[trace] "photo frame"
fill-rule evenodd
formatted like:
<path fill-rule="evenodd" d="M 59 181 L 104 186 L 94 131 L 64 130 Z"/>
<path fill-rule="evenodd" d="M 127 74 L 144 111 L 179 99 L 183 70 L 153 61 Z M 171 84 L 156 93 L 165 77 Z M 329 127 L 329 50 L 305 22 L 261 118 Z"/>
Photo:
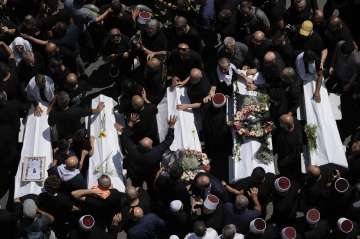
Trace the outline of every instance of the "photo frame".
<path fill-rule="evenodd" d="M 45 165 L 46 157 L 42 156 L 37 156 L 39 157 L 25 157 L 24 159 L 22 171 L 22 181 L 25 182 L 40 182 L 44 180 L 45 178 Z"/>

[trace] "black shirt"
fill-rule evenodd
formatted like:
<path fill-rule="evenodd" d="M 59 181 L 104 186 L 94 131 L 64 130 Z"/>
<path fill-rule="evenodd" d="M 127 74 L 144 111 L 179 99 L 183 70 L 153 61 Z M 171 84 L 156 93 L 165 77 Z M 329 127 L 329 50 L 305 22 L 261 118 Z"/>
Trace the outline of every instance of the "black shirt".
<path fill-rule="evenodd" d="M 110 224 L 114 215 L 119 212 L 120 212 L 123 205 L 124 194 L 115 189 L 110 189 L 110 195 L 108 198 L 104 199 L 97 197 L 86 196 L 82 209 L 87 213 L 91 214 L 95 219 L 97 225 L 101 227 L 106 226 Z"/>
<path fill-rule="evenodd" d="M 133 130 L 134 136 L 133 134 L 133 139 L 137 142 L 143 138 L 146 137 L 150 137 L 153 141 L 158 142 L 158 138 L 157 123 L 156 115 L 158 111 L 155 105 L 153 104 L 149 104 L 145 103 L 143 108 L 140 112 L 136 112 L 135 110 L 130 111 L 138 113 L 140 121 L 134 125 Z"/>
<path fill-rule="evenodd" d="M 181 58 L 177 49 L 176 49 L 171 52 L 168 63 L 168 75 L 171 76 L 176 76 L 180 78 L 181 80 L 185 80 L 189 75 L 192 68 L 197 68 L 202 69 L 202 67 L 203 63 L 200 55 L 196 52 L 190 49 L 187 54 L 187 57 L 183 59 Z"/>
<path fill-rule="evenodd" d="M 70 106 L 79 106 L 84 100 L 86 96 L 86 92 L 90 90 L 91 90 L 91 88 L 89 84 L 87 82 L 80 80 L 75 88 L 70 90 L 66 90 L 70 98 Z"/>
<path fill-rule="evenodd" d="M 183 43 L 185 43 L 189 45 L 190 49 L 191 49 L 199 53 L 201 53 L 202 47 L 202 41 L 201 37 L 199 33 L 194 27 L 190 27 L 189 31 L 186 33 L 182 35 L 177 35 L 175 30 L 176 29 L 172 28 L 167 32 L 167 36 L 169 40 L 169 48 L 167 49 L 172 49 L 177 48 L 178 44 Z"/>
<path fill-rule="evenodd" d="M 311 50 L 315 52 L 318 56 L 319 58 L 321 55 L 321 51 L 326 48 L 320 36 L 317 32 L 313 31 L 313 32 L 310 36 L 306 37 L 302 36 L 303 35 L 298 34 L 294 37 L 293 44 L 294 48 L 296 51 L 296 55 L 297 55 L 306 50 Z"/>
<path fill-rule="evenodd" d="M 203 98 L 207 96 L 209 92 L 210 88 L 210 84 L 207 78 L 205 77 L 203 77 L 198 83 L 194 84 L 193 84 L 189 81 L 186 86 L 187 88 L 187 92 L 191 103 L 201 103 L 203 102 Z"/>
<path fill-rule="evenodd" d="M 21 98 L 21 91 L 20 86 L 17 75 L 16 70 L 16 66 L 15 59 L 9 59 L 8 65 L 9 65 L 10 70 L 10 74 L 11 74 L 8 80 L 4 81 L 3 80 L 2 78 L 0 81 L 0 90 L 2 90 L 6 92 L 8 101 L 9 100 L 13 100 Z"/>
<path fill-rule="evenodd" d="M 85 117 L 91 115 L 91 109 L 87 108 L 74 107 L 61 111 L 56 109 L 52 110 L 49 114 L 48 122 L 50 126 L 52 126 L 56 125 L 56 128 L 58 133 L 58 137 L 59 139 L 72 137 L 73 133 L 82 128 L 82 125 L 80 121 L 81 117 Z"/>
<path fill-rule="evenodd" d="M 146 34 L 142 34 L 142 42 L 145 48 L 146 48 L 151 51 L 157 52 L 158 51 L 163 51 L 167 49 L 168 47 L 168 41 L 165 35 L 162 31 L 157 32 L 154 36 L 150 37 L 145 33 Z"/>
<path fill-rule="evenodd" d="M 340 30 L 336 31 L 330 31 L 329 29 L 325 30 L 324 35 L 325 33 L 325 38 L 326 42 L 329 46 L 329 48 L 334 49 L 335 49 L 336 45 L 338 42 L 343 40 L 348 42 L 352 44 L 354 40 L 351 32 L 345 23 L 342 23 L 342 27 Z"/>

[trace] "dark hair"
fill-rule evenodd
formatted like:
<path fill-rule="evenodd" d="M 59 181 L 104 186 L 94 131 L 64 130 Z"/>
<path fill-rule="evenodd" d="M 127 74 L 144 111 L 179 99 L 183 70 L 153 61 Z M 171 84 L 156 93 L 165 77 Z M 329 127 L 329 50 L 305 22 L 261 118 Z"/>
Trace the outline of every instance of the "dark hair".
<path fill-rule="evenodd" d="M 61 185 L 61 181 L 60 180 L 57 176 L 53 175 L 51 175 L 45 180 L 44 185 L 45 190 L 49 192 L 50 193 L 55 193 L 59 191 Z"/>
<path fill-rule="evenodd" d="M 183 168 L 179 166 L 173 166 L 175 167 L 171 167 L 169 173 L 170 178 L 174 180 L 180 179 L 181 175 L 182 177 L 183 172 Z"/>
<path fill-rule="evenodd" d="M 347 41 L 345 41 L 340 47 L 341 52 L 346 55 L 348 55 L 352 53 L 354 49 L 354 45 L 351 43 Z"/>
<path fill-rule="evenodd" d="M 195 221 L 194 225 L 193 226 L 194 233 L 199 237 L 203 237 L 205 235 L 207 227 L 206 229 L 206 227 L 205 223 L 202 221 Z"/>
<path fill-rule="evenodd" d="M 257 167 L 253 169 L 251 176 L 252 180 L 256 182 L 261 182 L 264 178 L 266 173 L 264 169 L 261 167 Z"/>
<path fill-rule="evenodd" d="M 60 139 L 58 142 L 58 145 L 59 151 L 63 152 L 68 150 L 70 145 L 68 141 L 69 140 L 64 139 Z"/>
<path fill-rule="evenodd" d="M 116 13 L 117 13 L 121 12 L 122 8 L 122 5 L 120 1 L 118 0 L 113 0 L 111 4 L 111 9 Z"/>
<path fill-rule="evenodd" d="M 311 50 L 306 50 L 304 53 L 303 57 L 304 61 L 305 62 L 310 63 L 308 62 L 315 61 L 317 58 L 317 56 L 315 52 Z"/>
<path fill-rule="evenodd" d="M 80 129 L 78 130 L 74 133 L 73 140 L 79 142 L 83 141 L 85 140 L 87 136 L 87 132 L 86 129 Z"/>
<path fill-rule="evenodd" d="M 0 80 L 3 80 L 7 75 L 10 71 L 10 69 L 8 65 L 6 63 L 0 62 Z"/>
<path fill-rule="evenodd" d="M 68 93 L 64 92 L 66 91 L 62 91 L 58 93 L 57 98 L 57 106 L 61 109 L 63 110 L 64 109 L 68 107 L 70 101 L 70 97 L 69 97 Z"/>

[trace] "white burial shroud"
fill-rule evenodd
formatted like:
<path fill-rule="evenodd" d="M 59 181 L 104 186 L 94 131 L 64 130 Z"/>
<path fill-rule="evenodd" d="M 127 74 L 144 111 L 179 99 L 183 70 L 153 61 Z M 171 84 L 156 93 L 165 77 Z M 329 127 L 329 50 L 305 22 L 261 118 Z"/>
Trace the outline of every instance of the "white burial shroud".
<path fill-rule="evenodd" d="M 105 106 L 102 112 L 93 115 L 88 118 L 90 125 L 90 135 L 95 137 L 95 141 L 94 154 L 90 157 L 89 162 L 88 176 L 87 180 L 88 184 L 88 188 L 90 188 L 97 185 L 97 179 L 103 174 L 110 176 L 112 184 L 112 187 L 121 192 L 125 191 L 123 176 L 123 155 L 121 151 L 117 132 L 114 126 L 115 122 L 115 116 L 113 110 L 114 106 L 116 106 L 116 102 L 111 98 L 103 95 L 100 95 L 92 100 L 92 108 L 96 108 L 100 102 L 104 102 Z M 100 132 L 104 131 L 106 137 L 100 137 Z"/>
<path fill-rule="evenodd" d="M 31 109 L 27 117 L 25 128 L 25 132 L 21 154 L 21 157 L 16 176 L 15 181 L 15 187 L 14 198 L 21 197 L 28 194 L 34 194 L 38 195 L 42 192 L 43 182 L 22 182 L 22 175 L 24 160 L 27 157 L 45 157 L 44 178 L 45 180 L 47 177 L 47 171 L 53 159 L 50 128 L 48 124 L 48 120 L 47 107 L 40 103 L 39 103 L 43 111 L 42 115 L 38 117 L 34 115 L 34 108 Z"/>
<path fill-rule="evenodd" d="M 158 111 L 157 118 L 159 137 L 161 142 L 165 139 L 168 129 L 168 119 L 171 115 L 175 115 L 177 117 L 177 121 L 175 125 L 175 132 L 174 130 L 175 137 L 173 142 L 170 148 L 173 152 L 179 149 L 189 149 L 199 151 L 201 151 L 201 146 L 195 124 L 194 111 L 190 110 L 183 111 L 175 109 L 178 104 L 189 104 L 190 102 L 189 98 L 186 91 L 186 87 L 177 87 L 173 89 L 167 88 L 166 96 L 161 101 L 158 106 Z"/>
<path fill-rule="evenodd" d="M 234 157 L 230 157 L 229 168 L 229 181 L 231 182 L 243 178 L 250 176 L 254 168 L 261 166 L 266 172 L 275 173 L 275 167 L 273 161 L 266 164 L 262 162 L 255 158 L 256 153 L 262 144 L 255 140 L 248 139 L 240 145 L 240 160 Z M 237 80 L 234 84 L 234 90 L 242 95 L 256 95 L 256 92 L 252 91 L 247 91 L 246 86 L 243 82 Z M 253 80 L 256 85 L 260 85 L 264 83 L 263 77 L 260 73 L 256 73 Z M 271 137 L 269 137 L 268 142 L 272 150 Z M 234 147 L 236 147 L 235 142 L 236 142 L 235 137 L 236 137 L 234 134 Z M 234 112 L 236 112 L 236 106 L 234 103 Z"/>
<path fill-rule="evenodd" d="M 303 53 L 298 55 L 296 62 L 296 69 L 300 77 L 303 81 L 304 97 L 304 105 L 301 106 L 305 109 L 306 124 L 317 126 L 316 133 L 317 138 L 316 139 L 317 148 L 310 152 L 310 157 L 306 154 L 304 154 L 305 162 L 302 163 L 302 170 L 305 174 L 305 166 L 312 165 L 321 166 L 330 163 L 336 164 L 347 168 L 348 164 L 346 159 L 344 147 L 341 140 L 336 123 L 329 98 L 328 93 L 323 81 L 320 90 L 321 101 L 318 103 L 312 98 L 315 91 L 317 76 L 315 68 L 315 63 L 309 66 L 313 73 L 306 73 L 303 60 Z"/>

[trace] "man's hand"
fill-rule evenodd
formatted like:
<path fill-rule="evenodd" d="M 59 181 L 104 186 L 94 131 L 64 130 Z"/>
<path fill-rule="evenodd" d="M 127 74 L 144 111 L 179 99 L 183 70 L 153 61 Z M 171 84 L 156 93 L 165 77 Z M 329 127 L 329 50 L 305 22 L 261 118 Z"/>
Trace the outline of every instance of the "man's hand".
<path fill-rule="evenodd" d="M 203 102 L 206 103 L 210 102 L 212 100 L 212 96 L 211 95 L 207 95 L 209 96 L 204 97 Z"/>
<path fill-rule="evenodd" d="M 257 88 L 255 84 L 251 83 L 247 84 L 247 90 L 250 91 L 255 91 Z"/>
<path fill-rule="evenodd" d="M 228 185 L 227 184 L 223 179 L 221 182 L 224 187 Z"/>
<path fill-rule="evenodd" d="M 172 83 L 171 87 L 174 88 L 179 85 L 179 84 L 181 81 L 179 77 L 175 76 L 172 78 Z"/>
<path fill-rule="evenodd" d="M 140 122 L 139 115 L 140 114 L 135 113 L 131 113 L 128 124 L 129 127 L 133 127 L 136 123 Z"/>
<path fill-rule="evenodd" d="M 123 125 L 119 123 L 115 123 L 114 126 L 117 131 L 117 132 L 122 133 L 124 128 L 124 126 Z"/>
<path fill-rule="evenodd" d="M 95 110 L 96 113 L 100 113 L 105 107 L 105 106 L 104 102 L 99 102 L 99 103 L 96 109 Z"/>
<path fill-rule="evenodd" d="M 41 107 L 40 106 L 36 106 L 34 113 L 34 115 L 40 117 L 42 115 L 43 111 Z"/>
<path fill-rule="evenodd" d="M 250 188 L 249 192 L 248 190 L 248 194 L 252 199 L 257 198 L 258 192 L 258 188 L 254 187 L 252 188 Z"/>
<path fill-rule="evenodd" d="M 187 110 L 189 108 L 187 104 L 179 104 L 175 107 L 179 110 Z"/>
<path fill-rule="evenodd" d="M 142 97 L 144 100 L 144 101 L 148 103 L 149 101 L 147 97 L 147 94 L 145 88 L 143 88 L 141 93 Z"/>
<path fill-rule="evenodd" d="M 175 125 L 177 120 L 176 116 L 172 115 L 168 121 L 169 128 L 174 128 Z"/>
<path fill-rule="evenodd" d="M 147 61 L 149 61 L 156 55 L 154 54 L 156 53 L 152 52 L 148 54 L 147 57 Z"/>
<path fill-rule="evenodd" d="M 117 226 L 119 225 L 122 220 L 122 215 L 120 211 L 119 213 L 115 214 L 112 220 L 112 225 Z"/>
<path fill-rule="evenodd" d="M 315 90 L 313 97 L 316 102 L 319 103 L 321 102 L 320 92 L 316 91 Z"/>

